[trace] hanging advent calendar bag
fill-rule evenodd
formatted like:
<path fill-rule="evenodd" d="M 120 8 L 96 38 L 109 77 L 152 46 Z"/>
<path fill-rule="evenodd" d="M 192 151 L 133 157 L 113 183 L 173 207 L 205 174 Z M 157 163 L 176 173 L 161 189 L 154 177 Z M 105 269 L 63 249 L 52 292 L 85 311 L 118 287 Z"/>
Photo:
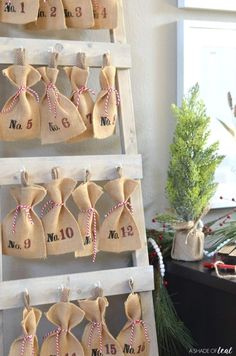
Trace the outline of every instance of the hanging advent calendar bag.
<path fill-rule="evenodd" d="M 80 324 L 84 317 L 84 313 L 79 307 L 74 304 L 69 302 L 67 298 L 63 296 L 62 301 L 52 306 L 46 314 L 47 319 L 56 326 L 55 330 L 51 332 L 46 336 L 41 348 L 40 356 L 84 356 L 83 348 L 81 344 L 77 338 L 72 334 L 71 330 L 79 324 Z M 65 289 L 62 293 L 66 293 Z"/>
<path fill-rule="evenodd" d="M 66 22 L 67 27 L 72 28 L 89 28 L 93 27 L 95 23 L 94 20 L 93 8 L 91 0 L 62 0 L 64 6 L 64 10 Z"/>
<path fill-rule="evenodd" d="M 87 86 L 89 74 L 89 70 L 85 63 L 85 55 L 81 54 L 78 54 L 78 63 L 82 67 L 65 67 L 64 69 L 71 82 L 72 88 L 72 96 L 71 100 L 77 108 L 78 112 L 86 127 L 86 131 L 79 135 L 71 139 L 69 142 L 77 142 L 86 139 L 92 138 L 93 136 L 92 113 L 93 113 L 94 103 L 91 94 L 95 96 L 95 92 Z"/>
<path fill-rule="evenodd" d="M 92 0 L 94 12 L 95 25 L 94 28 L 97 29 L 113 29 L 117 27 L 118 25 L 118 1 L 116 0 Z"/>
<path fill-rule="evenodd" d="M 1 0 L 0 3 L 0 21 L 2 22 L 14 24 L 26 24 L 37 20 L 39 5 L 39 0 Z"/>
<path fill-rule="evenodd" d="M 30 30 L 57 30 L 66 29 L 66 25 L 65 18 L 64 9 L 63 5 L 62 0 L 40 0 L 39 3 L 39 8 L 37 21 L 26 25 L 26 28 Z"/>
<path fill-rule="evenodd" d="M 105 319 L 105 311 L 109 304 L 105 297 L 99 297 L 95 300 L 87 300 L 79 301 L 79 305 L 85 313 L 85 317 L 89 322 L 86 326 L 82 338 L 82 344 L 85 352 L 85 356 L 100 355 L 104 356 L 109 355 L 123 356 L 124 355 L 120 346 L 110 333 L 106 324 Z"/>
<path fill-rule="evenodd" d="M 45 235 L 41 221 L 34 211 L 34 206 L 41 202 L 46 195 L 46 191 L 43 187 L 36 185 L 30 185 L 28 181 L 28 176 L 25 171 L 22 175 L 22 186 L 11 188 L 10 192 L 12 196 L 16 201 L 16 206 L 4 219 L 2 223 L 2 232 L 3 254 L 11 256 L 26 258 L 30 259 L 35 258 L 46 258 L 46 252 Z"/>
<path fill-rule="evenodd" d="M 70 178 L 60 178 L 58 169 L 54 168 L 52 172 L 53 181 L 46 185 L 47 191 L 51 199 L 45 203 L 41 211 L 42 221 L 46 237 L 47 251 L 48 255 L 56 255 L 68 253 L 83 249 L 83 244 L 78 224 L 74 217 L 67 207 L 66 202 L 70 196 L 76 185 L 76 181 Z"/>
<path fill-rule="evenodd" d="M 36 331 L 42 314 L 40 310 L 35 308 L 28 308 L 30 309 L 25 308 L 23 312 L 23 319 L 21 323 L 23 330 L 23 335 L 15 340 L 12 344 L 10 349 L 9 356 L 16 356 L 20 355 L 25 356 L 33 356 L 31 355 L 37 356 L 39 353 L 38 338 L 37 340 Z"/>
<path fill-rule="evenodd" d="M 59 71 L 56 67 L 56 64 L 58 53 L 52 53 L 52 58 L 51 67 L 42 67 L 38 69 L 41 75 L 46 87 L 45 93 L 40 103 L 41 123 L 41 139 L 43 144 L 62 142 L 66 141 L 74 137 L 79 135 L 87 129 L 76 107 L 68 98 L 61 94 L 55 85 Z"/>
<path fill-rule="evenodd" d="M 3 71 L 3 75 L 7 77 L 11 84 L 15 86 L 17 89 L 14 95 L 8 99 L 1 112 L 0 119 L 0 131 L 3 140 L 10 141 L 32 139 L 39 137 L 40 131 L 39 96 L 31 87 L 40 81 L 41 76 L 36 69 L 29 65 L 25 65 L 25 54 L 24 50 L 17 49 L 17 62 L 20 64 L 12 65 Z"/>
<path fill-rule="evenodd" d="M 94 137 L 99 139 L 103 139 L 109 137 L 114 133 L 116 125 L 117 117 L 117 107 L 120 103 L 120 97 L 118 92 L 115 88 L 115 84 L 116 68 L 110 65 L 110 55 L 106 54 L 104 56 L 104 66 L 101 71 L 100 76 L 100 80 L 101 90 L 98 96 L 94 106 L 93 115 L 93 121 Z"/>
<path fill-rule="evenodd" d="M 138 294 L 131 293 L 125 303 L 125 312 L 128 320 L 124 327 L 118 335 L 117 339 L 122 348 L 125 356 L 130 354 L 144 356 L 149 356 L 149 345 L 150 341 L 149 339 L 147 326 L 145 322 L 141 319 L 142 313 L 140 299 Z"/>
<path fill-rule="evenodd" d="M 80 229 L 84 245 L 84 250 L 79 250 L 75 252 L 75 257 L 88 256 L 93 255 L 93 262 L 95 262 L 97 250 L 97 237 L 99 226 L 99 215 L 95 207 L 96 203 L 103 193 L 103 189 L 99 186 L 93 182 L 88 181 L 88 182 L 82 184 L 74 191 L 72 195 L 75 202 L 79 208 L 80 212 L 78 218 L 78 222 Z"/>
<path fill-rule="evenodd" d="M 130 198 L 132 194 L 138 186 L 139 182 L 128 178 L 122 177 L 109 182 L 104 187 L 104 189 L 117 203 L 108 213 L 105 218 L 99 233 L 99 250 L 104 251 L 116 252 L 119 253 L 125 251 L 132 251 L 141 248 L 141 237 L 137 225 L 135 221 L 134 214 Z"/>

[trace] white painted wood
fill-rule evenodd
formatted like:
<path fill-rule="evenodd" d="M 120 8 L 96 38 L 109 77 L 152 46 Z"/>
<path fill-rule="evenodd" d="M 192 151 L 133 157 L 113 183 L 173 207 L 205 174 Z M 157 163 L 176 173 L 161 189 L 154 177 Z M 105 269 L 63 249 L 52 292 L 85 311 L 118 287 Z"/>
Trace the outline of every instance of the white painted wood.
<path fill-rule="evenodd" d="M 129 44 L 120 44 L 101 42 L 93 42 L 60 40 L 56 40 L 20 38 L 10 38 L 0 37 L 1 58 L 0 59 L 1 64 L 15 63 L 16 59 L 15 49 L 22 47 L 26 49 L 26 62 L 33 65 L 45 65 L 49 64 L 50 53 L 53 48 L 59 52 L 58 65 L 77 65 L 77 52 L 85 52 L 87 56 L 86 60 L 88 65 L 91 67 L 102 67 L 103 59 L 103 54 L 109 52 L 111 53 L 113 65 L 119 68 L 131 68 L 131 57 Z"/>
<path fill-rule="evenodd" d="M 0 355 L 4 355 L 4 325 L 3 321 L 4 316 L 4 312 L 0 309 Z M 2 245 L 1 228 L 1 224 L 0 227 L 0 283 L 2 282 L 3 276 L 3 262 L 2 249 Z M 1 188 L 0 189 L 0 200 L 2 196 Z M 2 205 L 0 202 L 0 206 Z M 1 219 L 1 215 L 0 213 L 0 217 Z"/>
<path fill-rule="evenodd" d="M 19 184 L 20 182 L 20 174 L 23 169 L 27 171 L 33 183 L 44 183 L 51 180 L 51 169 L 54 167 L 59 167 L 63 176 L 71 177 L 79 181 L 83 181 L 85 176 L 85 171 L 88 169 L 91 175 L 91 180 L 98 181 L 114 179 L 118 177 L 117 172 L 117 167 L 122 167 L 124 174 L 125 175 L 134 179 L 142 179 L 142 161 L 140 155 L 132 155 L 128 156 L 124 155 L 108 155 L 104 156 L 101 155 L 97 156 L 76 156 L 34 157 L 0 158 L 0 185 Z"/>
<path fill-rule="evenodd" d="M 236 11 L 236 4 L 235 0 L 178 0 L 178 6 L 179 8 L 204 9 L 212 10 L 231 11 Z"/>
<path fill-rule="evenodd" d="M 60 298 L 60 290 L 61 285 L 70 289 L 70 299 L 73 300 L 88 298 L 92 296 L 96 285 L 99 281 L 105 296 L 121 295 L 130 293 L 129 280 L 132 277 L 134 281 L 134 291 L 137 292 L 149 291 L 154 289 L 153 268 L 152 266 L 145 266 L 143 267 L 133 267 L 118 269 L 73 274 L 45 277 L 8 281 L 0 283 L 0 310 L 4 310 L 21 307 L 24 305 L 23 298 L 23 294 L 26 288 L 29 293 L 32 306 L 33 305 L 40 305 L 58 302 Z"/>

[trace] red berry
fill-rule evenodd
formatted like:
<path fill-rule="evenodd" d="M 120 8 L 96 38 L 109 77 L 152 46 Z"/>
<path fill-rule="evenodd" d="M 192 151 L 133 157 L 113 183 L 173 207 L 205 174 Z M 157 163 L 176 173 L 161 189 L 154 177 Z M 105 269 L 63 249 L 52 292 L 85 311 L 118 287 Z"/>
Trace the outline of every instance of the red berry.
<path fill-rule="evenodd" d="M 222 222 L 221 224 L 220 222 L 220 226 L 223 226 Z"/>
<path fill-rule="evenodd" d="M 220 196 L 220 199 L 223 199 L 223 196 Z"/>
<path fill-rule="evenodd" d="M 231 219 L 231 216 L 229 215 L 228 214 L 227 219 Z"/>
<path fill-rule="evenodd" d="M 233 199 L 231 200 L 235 202 L 235 198 L 231 198 Z"/>
<path fill-rule="evenodd" d="M 165 279 L 164 284 L 166 288 L 168 285 L 168 283 Z"/>
<path fill-rule="evenodd" d="M 156 221 L 156 219 L 153 218 L 152 221 L 154 224 Z"/>

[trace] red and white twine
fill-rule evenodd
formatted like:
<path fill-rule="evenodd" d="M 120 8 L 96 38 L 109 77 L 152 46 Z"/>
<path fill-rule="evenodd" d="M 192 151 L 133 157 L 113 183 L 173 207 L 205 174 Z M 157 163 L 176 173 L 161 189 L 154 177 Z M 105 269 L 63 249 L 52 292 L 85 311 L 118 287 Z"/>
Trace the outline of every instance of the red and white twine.
<path fill-rule="evenodd" d="M 22 340 L 21 347 L 20 356 L 24 356 L 25 352 L 26 344 L 27 342 L 31 342 L 30 343 L 32 350 L 31 356 L 35 356 L 34 345 L 34 339 L 33 335 L 25 335 Z"/>
<path fill-rule="evenodd" d="M 58 328 L 48 333 L 44 338 L 45 339 L 51 336 L 56 336 L 56 356 L 60 356 L 60 337 L 62 333 L 67 333 L 70 331 L 66 329 L 62 329 L 61 327 L 58 327 Z"/>
<path fill-rule="evenodd" d="M 82 87 L 78 89 L 73 91 L 72 94 L 74 96 L 75 96 L 76 103 L 76 107 L 78 108 L 80 104 L 81 95 L 84 93 L 89 92 L 93 95 L 95 96 L 96 94 L 94 90 L 85 86 L 82 86 Z"/>
<path fill-rule="evenodd" d="M 114 88 L 110 87 L 107 88 L 102 90 L 108 91 L 107 92 L 107 93 L 105 101 L 105 115 L 108 119 L 108 107 L 110 99 L 111 99 L 111 95 L 114 93 L 116 97 L 116 105 L 119 106 L 120 104 L 120 96 L 118 90 Z"/>
<path fill-rule="evenodd" d="M 59 203 L 54 202 L 53 200 L 50 200 L 46 202 L 43 206 L 41 210 L 40 216 L 41 218 L 45 215 L 51 210 L 55 208 L 64 206 L 64 203 L 63 202 Z"/>
<path fill-rule="evenodd" d="M 31 216 L 30 211 L 32 208 L 33 207 L 29 205 L 25 205 L 19 204 L 21 205 L 17 205 L 13 218 L 12 227 L 12 233 L 14 234 L 16 231 L 16 226 L 17 218 L 19 214 L 20 210 L 24 210 L 29 220 L 32 225 L 34 224 L 33 220 Z"/>
<path fill-rule="evenodd" d="M 83 213 L 87 214 L 86 229 L 86 235 L 91 237 L 91 238 L 93 242 L 93 263 L 94 263 L 96 259 L 97 249 L 97 210 L 91 207 L 86 210 L 82 210 L 82 214 Z M 93 238 L 92 235 L 92 231 L 93 233 Z M 92 222 L 91 220 L 92 217 Z"/>
<path fill-rule="evenodd" d="M 96 321 L 92 322 L 89 336 L 88 341 L 88 347 L 91 348 L 92 344 L 92 337 L 93 339 L 95 329 L 97 329 L 98 334 L 99 338 L 99 350 L 101 355 L 103 352 L 103 343 L 102 330 L 103 326 L 101 322 L 94 322 Z"/>
<path fill-rule="evenodd" d="M 22 93 L 27 93 L 27 92 L 31 94 L 35 97 L 36 101 L 39 102 L 39 94 L 38 96 L 37 92 L 30 88 L 25 86 L 20 86 L 15 94 L 12 99 L 11 103 L 9 103 L 8 107 L 3 109 L 2 112 L 3 113 L 8 113 L 12 111 L 16 105 L 17 101 Z"/>
<path fill-rule="evenodd" d="M 141 325 L 143 327 L 145 336 L 147 342 L 150 343 L 150 341 L 148 333 L 148 329 L 146 323 L 142 320 L 133 320 L 131 325 L 130 340 L 130 346 L 132 347 L 134 342 L 135 334 L 135 328 L 137 325 Z"/>
<path fill-rule="evenodd" d="M 132 215 L 133 213 L 133 209 L 132 205 L 128 199 L 126 201 L 120 202 L 109 210 L 108 212 L 105 216 L 105 218 L 106 218 L 116 210 L 121 207 L 125 207 L 129 210 Z"/>
<path fill-rule="evenodd" d="M 46 85 L 46 94 L 48 103 L 49 111 L 53 113 L 55 119 L 57 116 L 57 106 L 59 98 L 59 92 L 57 88 L 54 83 L 50 82 Z M 53 101 L 51 100 L 50 93 L 54 93 L 55 97 L 55 100 Z"/>

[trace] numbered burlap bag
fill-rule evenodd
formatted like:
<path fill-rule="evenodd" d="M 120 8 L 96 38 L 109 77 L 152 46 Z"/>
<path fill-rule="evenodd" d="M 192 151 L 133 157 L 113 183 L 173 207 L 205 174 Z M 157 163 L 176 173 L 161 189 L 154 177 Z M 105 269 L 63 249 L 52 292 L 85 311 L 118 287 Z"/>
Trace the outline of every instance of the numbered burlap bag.
<path fill-rule="evenodd" d="M 62 0 L 39 0 L 39 6 L 38 17 L 36 21 L 26 25 L 26 29 L 33 30 L 57 30 L 66 29 L 66 23 L 64 9 L 63 5 Z"/>
<path fill-rule="evenodd" d="M 93 262 L 95 262 L 97 250 L 97 237 L 99 229 L 99 214 L 95 208 L 96 203 L 103 193 L 103 188 L 92 182 L 89 181 L 80 185 L 72 194 L 74 200 L 76 204 L 79 208 L 80 212 L 78 216 L 78 222 L 84 245 L 84 249 L 76 251 L 75 254 L 76 257 L 87 256 L 93 255 Z"/>
<path fill-rule="evenodd" d="M 52 306 L 46 314 L 47 319 L 56 326 L 55 330 L 51 332 L 46 336 L 41 348 L 40 356 L 68 356 L 84 356 L 83 348 L 81 344 L 77 338 L 72 334 L 71 330 L 75 327 L 80 324 L 84 317 L 84 313 L 79 307 L 74 304 L 67 301 L 62 301 Z"/>
<path fill-rule="evenodd" d="M 106 64 L 102 69 L 100 73 L 100 80 L 101 90 L 97 98 L 94 106 L 93 115 L 93 123 L 94 137 L 100 139 L 104 139 L 114 134 L 117 120 L 117 107 L 120 103 L 120 99 L 118 91 L 115 88 L 115 84 L 116 68 L 110 65 L 110 55 L 104 55 L 104 61 Z"/>
<path fill-rule="evenodd" d="M 64 10 L 66 22 L 67 27 L 72 28 L 82 28 L 80 29 L 87 28 L 91 28 L 95 25 L 94 19 L 93 8 L 91 0 L 62 0 L 64 6 Z"/>
<path fill-rule="evenodd" d="M 39 352 L 38 340 L 36 334 L 37 328 L 42 314 L 40 310 L 35 308 L 28 308 L 30 309 L 25 308 L 23 312 L 23 319 L 21 323 L 23 331 L 23 335 L 15 340 L 12 344 L 10 349 L 9 356 L 15 356 L 19 355 L 24 356 L 33 356 L 31 355 L 38 356 Z"/>
<path fill-rule="evenodd" d="M 52 173 L 53 179 L 46 187 L 50 200 L 47 201 L 42 208 L 41 213 L 42 221 L 46 237 L 47 251 L 48 255 L 56 255 L 74 252 L 83 249 L 83 243 L 78 224 L 75 218 L 66 206 L 66 202 L 70 196 L 76 185 L 76 181 L 70 178 L 60 178 L 59 172 L 57 169 L 53 169 Z"/>
<path fill-rule="evenodd" d="M 110 333 L 106 324 L 105 319 L 105 315 L 106 309 L 109 304 L 105 297 L 99 297 L 95 300 L 88 300 L 78 301 L 81 308 L 85 313 L 85 317 L 89 322 L 86 326 L 82 338 L 82 344 L 85 352 L 85 356 L 100 355 L 111 355 L 122 356 L 124 355 L 121 348 L 119 344 L 115 339 Z"/>
<path fill-rule="evenodd" d="M 11 256 L 26 258 L 30 259 L 37 258 L 46 258 L 46 247 L 44 230 L 41 221 L 35 212 L 34 207 L 42 201 L 46 195 L 46 191 L 43 187 L 36 185 L 29 185 L 27 178 L 25 183 L 18 187 L 13 187 L 10 191 L 12 196 L 16 201 L 16 206 L 4 219 L 2 223 L 2 234 L 3 254 Z"/>
<path fill-rule="evenodd" d="M 15 24 L 26 24 L 37 20 L 39 5 L 39 0 L 0 0 L 0 22 Z"/>
<path fill-rule="evenodd" d="M 117 340 L 121 346 L 125 356 L 127 355 L 134 354 L 132 355 L 150 356 L 149 349 L 150 340 L 149 340 L 147 324 L 142 319 L 142 311 L 140 299 L 138 294 L 131 293 L 128 297 L 125 303 L 125 312 L 128 319 L 125 325 L 119 334 Z"/>
<path fill-rule="evenodd" d="M 132 194 L 135 190 L 139 183 L 136 181 L 125 177 L 121 177 L 107 183 L 104 187 L 104 189 L 117 203 L 106 215 L 99 233 L 99 250 L 119 253 L 125 251 L 133 251 L 141 248 L 141 239 L 139 230 L 135 221 L 134 213 L 130 199 Z"/>
<path fill-rule="evenodd" d="M 92 119 L 94 104 L 91 94 L 95 95 L 94 91 L 87 86 L 89 73 L 89 68 L 80 68 L 75 66 L 73 67 L 65 67 L 64 69 L 71 82 L 72 88 L 72 101 L 76 107 L 87 129 L 81 134 L 68 141 L 71 142 L 76 142 L 91 138 L 93 137 L 93 128 Z"/>
<path fill-rule="evenodd" d="M 118 25 L 118 1 L 116 0 L 92 0 L 94 12 L 94 16 L 95 22 L 94 29 L 115 29 Z"/>
<path fill-rule="evenodd" d="M 2 71 L 3 75 L 7 77 L 11 84 L 17 88 L 16 93 L 7 100 L 1 112 L 0 119 L 0 129 L 2 140 L 8 141 L 25 140 L 37 138 L 40 134 L 40 124 L 39 101 L 38 95 L 31 87 L 40 81 L 41 76 L 36 69 L 29 65 L 25 64 L 21 65 L 15 64 Z"/>

